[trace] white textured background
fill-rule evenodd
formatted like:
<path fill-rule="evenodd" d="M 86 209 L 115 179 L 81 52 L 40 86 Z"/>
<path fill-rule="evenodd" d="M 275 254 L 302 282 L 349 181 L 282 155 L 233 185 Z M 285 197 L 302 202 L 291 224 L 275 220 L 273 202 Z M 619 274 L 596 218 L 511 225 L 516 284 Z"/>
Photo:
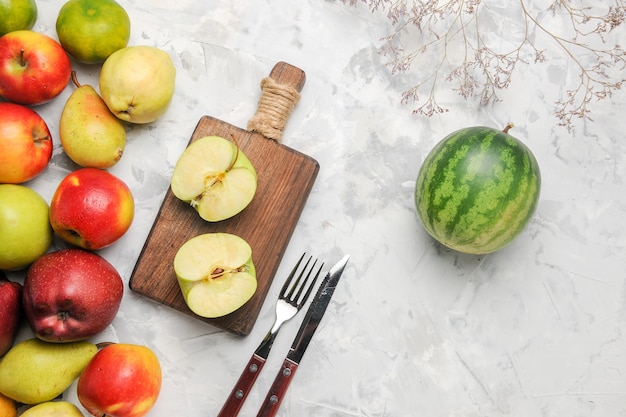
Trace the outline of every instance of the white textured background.
<path fill-rule="evenodd" d="M 121 0 L 132 20 L 131 44 L 150 44 L 170 52 L 178 71 L 176 95 L 166 116 L 151 125 L 130 127 L 125 157 L 111 171 L 129 184 L 136 198 L 136 218 L 129 232 L 118 243 L 100 252 L 128 279 L 166 191 L 173 168 L 200 117 L 207 114 L 243 128 L 256 109 L 260 81 L 278 60 L 304 68 L 308 76 L 301 99 L 286 128 L 284 143 L 319 160 L 320 174 L 253 332 L 245 338 L 236 337 L 130 292 L 128 286 L 120 313 L 102 338 L 147 345 L 159 355 L 164 373 L 162 392 L 151 417 L 195 417 L 216 415 L 253 350 L 273 322 L 273 304 L 283 278 L 303 250 L 333 262 L 347 252 L 353 257 L 280 409 L 279 416 L 483 417 L 490 416 L 626 417 L 626 193 L 624 92 L 593 106 L 594 123 L 578 122 L 571 132 L 557 126 L 553 104 L 576 74 L 566 60 L 557 56 L 545 64 L 520 66 L 501 103 L 485 107 L 444 92 L 441 97 L 449 112 L 428 119 L 411 115 L 412 107 L 399 104 L 402 91 L 411 86 L 411 76 L 392 75 L 379 51 L 383 37 L 395 30 L 383 14 L 329 0 L 212 0 Z M 456 254 L 435 244 L 421 228 L 413 209 L 413 187 L 421 161 L 436 142 L 455 129 L 472 125 L 503 126 L 512 120 L 516 127 L 512 132 L 534 151 L 543 173 L 543 189 L 535 217 L 522 235 L 500 252 L 482 257 Z M 38 108 L 57 138 L 51 167 L 31 185 L 49 201 L 58 182 L 73 166 L 63 154 L 58 138 L 58 120 L 65 100 L 73 90 L 67 88 L 59 99 Z M 296 318 L 284 327 L 265 368 L 240 415 L 254 416 L 301 321 Z M 41 15 L 34 29 L 55 37 L 54 24 L 62 1 L 38 0 Z M 99 67 L 77 65 L 81 82 L 97 85 Z M 422 57 L 418 65 L 427 67 L 431 61 Z M 76 401 L 74 387 L 66 395 Z M 26 327 L 19 337 L 31 337 Z"/>

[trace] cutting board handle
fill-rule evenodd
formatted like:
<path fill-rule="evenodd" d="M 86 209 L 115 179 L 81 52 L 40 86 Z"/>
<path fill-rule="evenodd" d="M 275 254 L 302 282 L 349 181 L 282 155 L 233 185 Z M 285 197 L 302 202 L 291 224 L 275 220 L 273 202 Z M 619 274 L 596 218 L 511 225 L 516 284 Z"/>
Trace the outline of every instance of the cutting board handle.
<path fill-rule="evenodd" d="M 273 68 L 268 77 L 264 78 L 261 82 L 261 88 L 262 92 L 255 115 L 248 121 L 247 130 L 260 133 L 267 138 L 275 140 L 279 142 L 282 140 L 282 134 L 287 121 L 300 97 L 300 93 L 304 85 L 306 78 L 304 71 L 294 66 L 284 62 L 278 62 Z"/>

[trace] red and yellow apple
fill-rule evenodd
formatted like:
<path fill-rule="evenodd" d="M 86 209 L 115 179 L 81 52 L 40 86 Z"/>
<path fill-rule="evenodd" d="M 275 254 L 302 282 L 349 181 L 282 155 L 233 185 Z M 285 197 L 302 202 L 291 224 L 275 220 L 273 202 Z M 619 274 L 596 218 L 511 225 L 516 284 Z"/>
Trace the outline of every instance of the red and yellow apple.
<path fill-rule="evenodd" d="M 22 291 L 22 285 L 17 282 L 9 281 L 4 273 L 0 271 L 0 304 L 3 308 L 0 308 L 0 357 L 10 350 L 15 340 L 21 323 L 22 313 L 21 299 Z"/>
<path fill-rule="evenodd" d="M 17 270 L 25 268 L 47 251 L 53 239 L 53 231 L 49 222 L 49 206 L 45 199 L 35 191 L 23 185 L 11 184 L 0 184 L 0 270 Z"/>
<path fill-rule="evenodd" d="M 45 34 L 29 30 L 18 30 L 6 34 L 0 37 L 0 96 L 11 102 L 27 105 L 35 105 L 47 102 L 58 96 L 69 83 L 71 72 L 71 65 L 68 55 L 59 43 Z"/>
<path fill-rule="evenodd" d="M 12 103 L 0 102 L 0 183 L 9 183 L 16 184 L 28 181 L 40 174 L 47 166 L 51 158 L 53 147 L 52 136 L 44 119 L 35 111 L 25 106 Z"/>
<path fill-rule="evenodd" d="M 107 171 L 95 168 L 82 168 L 68 174 L 59 184 L 52 198 L 50 205 L 50 222 L 55 232 L 64 240 L 69 243 L 86 249 L 95 250 L 103 248 L 112 244 L 124 235 L 130 227 L 134 216 L 134 198 L 128 186 L 120 179 Z"/>
<path fill-rule="evenodd" d="M 97 253 L 76 248 L 69 248 L 45 254 L 32 264 L 28 270 L 23 285 L 22 303 L 26 320 L 37 337 L 44 341 L 56 343 L 85 340 L 102 332 L 113 320 L 119 309 L 123 295 L 123 282 L 115 267 Z"/>
<path fill-rule="evenodd" d="M 162 381 L 161 367 L 158 359 L 152 350 L 145 346 L 129 344 L 118 343 L 106 346 L 97 352 L 80 376 L 77 385 L 77 395 L 80 402 L 86 410 L 94 416 L 123 417 L 141 417 L 147 414 L 153 407 L 159 395 Z"/>

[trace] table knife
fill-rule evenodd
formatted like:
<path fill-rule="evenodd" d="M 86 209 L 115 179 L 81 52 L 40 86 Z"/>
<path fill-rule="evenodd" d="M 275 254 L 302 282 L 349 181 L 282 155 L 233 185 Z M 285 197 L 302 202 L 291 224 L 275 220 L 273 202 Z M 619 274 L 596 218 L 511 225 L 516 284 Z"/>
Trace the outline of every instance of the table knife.
<path fill-rule="evenodd" d="M 335 289 L 350 256 L 346 255 L 335 265 L 330 270 L 325 277 L 320 286 L 307 311 L 306 315 L 290 349 L 256 417 L 270 417 L 275 415 L 291 381 L 314 334 L 328 306 Z"/>

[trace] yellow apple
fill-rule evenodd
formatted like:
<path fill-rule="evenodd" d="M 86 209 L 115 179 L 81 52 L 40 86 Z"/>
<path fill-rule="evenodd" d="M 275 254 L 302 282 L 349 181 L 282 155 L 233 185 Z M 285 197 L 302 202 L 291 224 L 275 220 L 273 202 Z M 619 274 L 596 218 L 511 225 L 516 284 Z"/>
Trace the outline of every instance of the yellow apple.
<path fill-rule="evenodd" d="M 149 123 L 155 121 L 165 113 L 174 95 L 176 70 L 168 53 L 155 47 L 149 46 L 131 46 L 119 50 L 110 55 L 105 61 L 101 69 L 99 80 L 100 93 L 112 113 L 122 120 L 134 123 Z"/>

